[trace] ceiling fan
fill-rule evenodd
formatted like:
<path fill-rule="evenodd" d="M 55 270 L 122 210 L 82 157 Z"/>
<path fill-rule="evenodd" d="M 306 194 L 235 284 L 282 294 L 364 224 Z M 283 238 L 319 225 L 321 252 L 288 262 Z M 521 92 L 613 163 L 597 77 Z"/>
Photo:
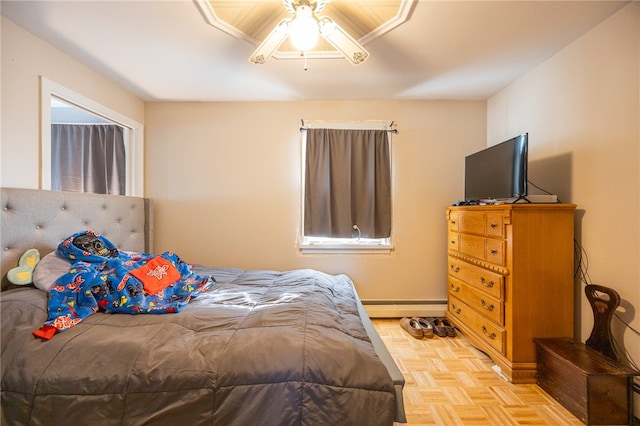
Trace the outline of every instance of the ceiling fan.
<path fill-rule="evenodd" d="M 369 54 L 359 43 L 329 17 L 319 17 L 315 15 L 323 10 L 328 0 L 283 0 L 284 7 L 295 16 L 289 19 L 283 19 L 269 34 L 262 42 L 251 56 L 249 61 L 255 64 L 264 64 L 289 36 L 292 43 L 304 56 L 305 52 L 313 48 L 321 35 L 326 40 L 354 65 L 358 65 L 366 60 Z"/>

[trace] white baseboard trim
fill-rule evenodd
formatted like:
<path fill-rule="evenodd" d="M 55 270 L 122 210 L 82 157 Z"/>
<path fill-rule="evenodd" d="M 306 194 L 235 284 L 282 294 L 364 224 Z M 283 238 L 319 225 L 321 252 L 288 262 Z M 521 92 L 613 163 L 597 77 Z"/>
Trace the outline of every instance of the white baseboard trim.
<path fill-rule="evenodd" d="M 444 317 L 447 307 L 447 300 L 413 301 L 394 301 L 362 300 L 365 310 L 370 318 L 396 318 L 417 316 L 422 317 Z"/>

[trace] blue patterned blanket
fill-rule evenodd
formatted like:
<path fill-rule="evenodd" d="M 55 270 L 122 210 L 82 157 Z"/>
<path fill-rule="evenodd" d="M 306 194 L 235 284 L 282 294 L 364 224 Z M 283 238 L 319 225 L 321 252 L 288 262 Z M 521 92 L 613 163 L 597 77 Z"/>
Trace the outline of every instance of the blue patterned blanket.
<path fill-rule="evenodd" d="M 191 267 L 173 252 L 166 252 L 160 255 L 141 253 L 130 253 L 118 250 L 111 241 L 100 235 L 91 231 L 81 231 L 62 241 L 57 248 L 58 255 L 70 261 L 71 266 L 68 272 L 57 279 L 50 292 L 48 302 L 48 317 L 43 326 L 34 332 L 35 336 L 48 340 L 56 334 L 74 326 L 89 316 L 100 310 L 111 313 L 146 314 L 177 313 L 194 298 L 211 287 L 215 281 L 214 277 L 197 275 L 192 272 Z"/>

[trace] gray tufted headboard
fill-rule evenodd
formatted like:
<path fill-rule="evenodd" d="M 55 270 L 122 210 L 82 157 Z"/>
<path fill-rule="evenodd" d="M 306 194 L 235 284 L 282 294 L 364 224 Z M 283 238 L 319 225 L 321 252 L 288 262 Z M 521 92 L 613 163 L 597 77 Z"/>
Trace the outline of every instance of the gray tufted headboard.
<path fill-rule="evenodd" d="M 136 197 L 16 188 L 0 188 L 1 217 L 0 224 L 0 272 L 2 291 L 12 286 L 5 277 L 10 269 L 17 266 L 21 255 L 28 249 L 35 248 L 39 250 L 41 257 L 54 250 L 62 240 L 76 232 L 89 229 L 98 232 L 113 242 L 119 249 L 152 253 L 152 205 L 149 199 Z"/>

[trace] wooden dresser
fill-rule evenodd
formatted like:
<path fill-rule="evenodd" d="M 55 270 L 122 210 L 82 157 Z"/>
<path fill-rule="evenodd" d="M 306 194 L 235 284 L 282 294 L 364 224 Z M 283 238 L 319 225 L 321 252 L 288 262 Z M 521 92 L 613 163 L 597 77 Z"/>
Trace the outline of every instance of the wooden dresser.
<path fill-rule="evenodd" d="M 446 316 L 465 336 L 472 344 L 490 356 L 506 377 L 514 383 L 536 383 L 536 352 L 533 338 L 573 337 L 574 331 L 574 204 L 528 204 L 447 207 L 446 214 L 448 225 L 448 308 Z"/>

